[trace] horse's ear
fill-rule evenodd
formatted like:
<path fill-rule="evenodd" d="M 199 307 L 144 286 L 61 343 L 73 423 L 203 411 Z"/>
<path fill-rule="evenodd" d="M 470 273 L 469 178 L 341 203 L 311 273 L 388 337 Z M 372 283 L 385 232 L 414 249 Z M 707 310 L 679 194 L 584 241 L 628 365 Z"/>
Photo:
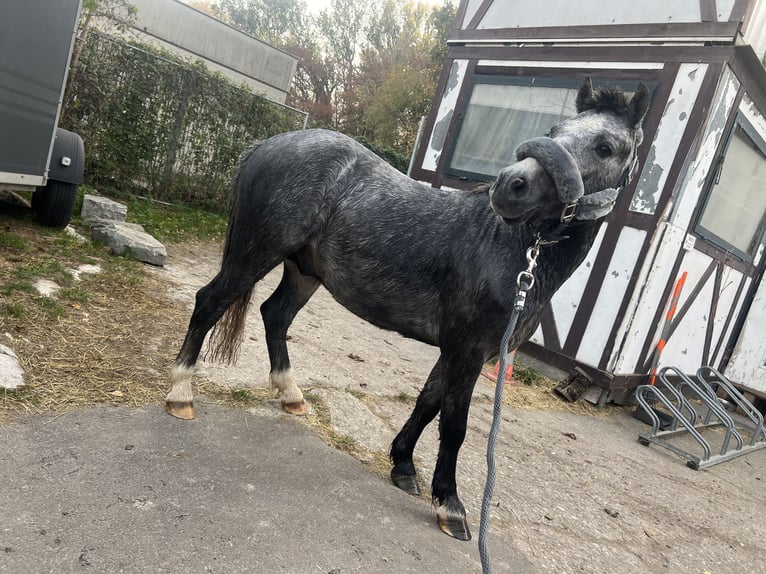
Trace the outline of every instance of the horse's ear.
<path fill-rule="evenodd" d="M 632 125 L 637 128 L 641 126 L 643 119 L 646 114 L 649 107 L 650 96 L 647 87 L 642 83 L 640 83 L 629 104 L 629 108 L 631 117 Z"/>
<path fill-rule="evenodd" d="M 593 89 L 590 77 L 586 77 L 578 92 L 576 100 L 576 108 L 578 114 L 592 107 L 593 103 Z"/>

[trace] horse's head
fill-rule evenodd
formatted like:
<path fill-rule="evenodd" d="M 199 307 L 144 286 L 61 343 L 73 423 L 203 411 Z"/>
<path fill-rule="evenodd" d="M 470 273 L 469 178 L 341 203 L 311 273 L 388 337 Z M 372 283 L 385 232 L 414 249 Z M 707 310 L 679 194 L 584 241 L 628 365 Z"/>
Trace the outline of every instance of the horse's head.
<path fill-rule="evenodd" d="M 546 138 L 536 138 L 521 144 L 516 152 L 519 161 L 501 170 L 490 190 L 491 208 L 508 223 L 541 222 L 560 219 L 566 207 L 571 206 L 570 211 L 577 210 L 577 219 L 599 219 L 610 212 L 620 190 L 637 167 L 636 160 L 637 149 L 643 138 L 641 124 L 649 105 L 649 92 L 641 83 L 630 100 L 622 91 L 608 88 L 593 90 L 590 79 L 586 79 L 578 93 L 576 104 L 578 115 L 554 126 Z"/>

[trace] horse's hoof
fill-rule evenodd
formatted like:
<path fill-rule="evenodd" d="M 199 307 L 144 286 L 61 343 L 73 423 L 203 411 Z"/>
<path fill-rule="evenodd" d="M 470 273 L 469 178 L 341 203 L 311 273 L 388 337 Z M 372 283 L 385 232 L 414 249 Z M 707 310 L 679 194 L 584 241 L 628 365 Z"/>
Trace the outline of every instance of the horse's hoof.
<path fill-rule="evenodd" d="M 410 475 L 397 474 L 392 471 L 391 474 L 391 478 L 395 486 L 409 494 L 415 496 L 420 496 L 420 490 L 416 480 L 416 475 L 408 474 Z"/>
<path fill-rule="evenodd" d="M 304 416 L 308 415 L 308 408 L 304 399 L 299 401 L 291 402 L 282 402 L 282 406 L 285 412 L 297 416 Z"/>
<path fill-rule="evenodd" d="M 448 535 L 459 540 L 466 541 L 471 540 L 471 535 L 466 518 L 465 514 L 455 510 L 449 510 L 444 504 L 437 509 L 437 516 L 438 524 L 441 530 Z"/>
<path fill-rule="evenodd" d="M 195 418 L 195 414 L 194 407 L 192 402 L 183 402 L 171 401 L 166 403 L 166 412 L 174 417 L 185 420 L 191 420 Z"/>

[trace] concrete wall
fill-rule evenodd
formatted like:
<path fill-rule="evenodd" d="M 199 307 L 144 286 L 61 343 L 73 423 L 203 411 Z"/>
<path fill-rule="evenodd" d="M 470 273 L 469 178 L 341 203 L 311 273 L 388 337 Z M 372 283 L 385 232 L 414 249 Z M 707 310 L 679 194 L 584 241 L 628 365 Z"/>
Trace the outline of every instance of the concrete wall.
<path fill-rule="evenodd" d="M 297 58 L 221 22 L 177 0 L 129 0 L 138 10 L 134 28 L 143 41 L 153 42 L 189 58 L 204 60 L 210 69 L 221 73 L 237 83 L 244 83 L 254 92 L 262 94 L 269 99 L 283 103 L 289 91 L 297 63 Z"/>

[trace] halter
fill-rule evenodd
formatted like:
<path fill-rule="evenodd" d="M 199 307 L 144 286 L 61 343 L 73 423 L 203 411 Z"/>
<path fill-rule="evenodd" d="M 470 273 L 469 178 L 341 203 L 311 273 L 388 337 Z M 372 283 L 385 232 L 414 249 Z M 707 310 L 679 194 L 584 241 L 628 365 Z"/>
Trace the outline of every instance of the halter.
<path fill-rule="evenodd" d="M 582 196 L 571 202 L 565 203 L 560 216 L 558 225 L 549 231 L 539 233 L 536 245 L 552 245 L 570 236 L 564 234 L 573 224 L 579 212 Z M 638 151 L 638 128 L 634 134 L 633 140 L 634 142 L 631 161 L 625 168 L 616 187 L 617 195 L 621 194 L 624 188 L 630 185 L 633 177 L 637 170 L 639 164 Z"/>

